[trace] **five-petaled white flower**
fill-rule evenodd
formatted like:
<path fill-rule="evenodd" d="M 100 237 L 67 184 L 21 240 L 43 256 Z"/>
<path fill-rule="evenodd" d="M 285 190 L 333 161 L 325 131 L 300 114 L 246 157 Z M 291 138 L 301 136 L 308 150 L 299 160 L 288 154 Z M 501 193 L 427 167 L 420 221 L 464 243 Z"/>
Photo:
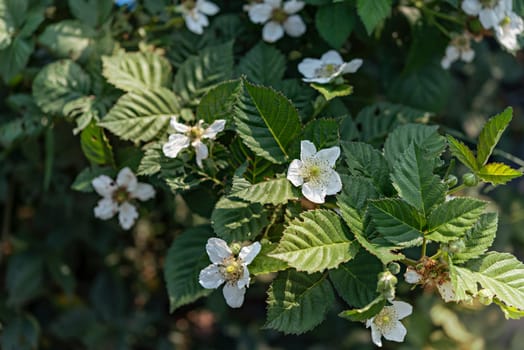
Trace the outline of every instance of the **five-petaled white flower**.
<path fill-rule="evenodd" d="M 182 2 L 182 4 L 177 6 L 176 10 L 181 13 L 185 21 L 187 28 L 192 32 L 198 34 L 203 34 L 204 28 L 208 26 L 209 22 L 207 16 L 213 16 L 219 12 L 219 7 L 213 3 L 209 1 L 205 0 L 186 0 Z"/>
<path fill-rule="evenodd" d="M 452 63 L 460 58 L 463 62 L 471 62 L 475 55 L 475 51 L 472 49 L 470 44 L 471 40 L 469 33 L 464 33 L 453 38 L 447 47 L 445 57 L 441 60 L 441 65 L 444 69 L 448 69 Z"/>
<path fill-rule="evenodd" d="M 196 161 L 199 167 L 203 168 L 202 160 L 208 158 L 208 147 L 201 141 L 204 139 L 209 139 L 214 140 L 219 132 L 223 131 L 226 121 L 222 119 L 214 121 L 208 128 L 204 129 L 202 126 L 204 121 L 200 120 L 197 124 L 191 127 L 177 122 L 173 116 L 170 123 L 177 133 L 169 135 L 168 142 L 163 145 L 163 152 L 167 157 L 176 158 L 179 152 L 190 145 L 195 149 L 196 157 Z"/>
<path fill-rule="evenodd" d="M 495 29 L 495 34 L 497 39 L 502 46 L 511 51 L 515 51 L 519 49 L 519 46 L 517 38 L 524 30 L 524 23 L 523 19 L 513 12 L 509 12 L 506 16 Z"/>
<path fill-rule="evenodd" d="M 241 248 L 237 257 L 224 240 L 217 238 L 210 238 L 206 245 L 206 251 L 212 263 L 200 272 L 199 278 L 199 282 L 204 288 L 211 289 L 216 289 L 225 282 L 223 289 L 223 294 L 227 304 L 233 308 L 238 308 L 243 304 L 245 292 L 250 282 L 250 275 L 247 267 L 261 250 L 261 246 L 259 242 Z"/>
<path fill-rule="evenodd" d="M 487 29 L 495 28 L 505 16 L 506 11 L 511 11 L 511 4 L 512 0 L 464 0 L 462 4 L 462 8 L 465 13 L 472 16 L 478 16 L 481 23 L 484 28 Z"/>
<path fill-rule="evenodd" d="M 313 143 L 304 139 L 301 143 L 301 149 L 300 160 L 296 159 L 292 161 L 288 169 L 287 178 L 295 187 L 302 186 L 302 192 L 305 197 L 312 202 L 317 203 L 324 203 L 326 195 L 334 195 L 342 189 L 342 183 L 339 175 L 334 169 L 335 164 L 340 154 L 340 148 L 336 146 L 318 151 Z"/>
<path fill-rule="evenodd" d="M 92 185 L 96 192 L 103 197 L 94 209 L 94 216 L 106 221 L 111 218 L 118 212 L 119 223 L 123 229 L 127 230 L 131 228 L 138 217 L 138 213 L 135 206 L 131 202 L 134 198 L 143 201 L 149 200 L 155 196 L 155 189 L 149 184 L 138 182 L 136 176 L 128 167 L 121 169 L 117 176 L 116 182 L 112 180 L 109 176 L 103 175 L 97 177 L 92 180 Z"/>
<path fill-rule="evenodd" d="M 349 62 L 344 62 L 339 53 L 333 50 L 324 53 L 320 59 L 305 58 L 298 66 L 298 70 L 304 77 L 302 80 L 306 82 L 314 82 L 322 84 L 328 83 L 340 76 L 347 73 L 354 73 L 359 69 L 363 62 L 362 59 L 354 59 Z"/>
<path fill-rule="evenodd" d="M 392 306 L 386 306 L 376 315 L 372 318 L 366 321 L 366 328 L 371 327 L 372 340 L 378 347 L 382 347 L 382 343 L 381 336 L 388 340 L 399 342 L 403 341 L 407 333 L 406 329 L 399 320 L 404 318 L 411 314 L 413 309 L 411 305 L 405 302 L 399 301 L 392 301 Z"/>
<path fill-rule="evenodd" d="M 265 0 L 262 3 L 251 5 L 247 8 L 250 19 L 253 23 L 264 24 L 262 35 L 264 41 L 272 43 L 283 37 L 284 32 L 293 37 L 298 37 L 306 32 L 306 26 L 301 17 L 295 14 L 304 8 L 305 2 L 296 0 L 286 1 L 283 5 L 281 0 Z"/>

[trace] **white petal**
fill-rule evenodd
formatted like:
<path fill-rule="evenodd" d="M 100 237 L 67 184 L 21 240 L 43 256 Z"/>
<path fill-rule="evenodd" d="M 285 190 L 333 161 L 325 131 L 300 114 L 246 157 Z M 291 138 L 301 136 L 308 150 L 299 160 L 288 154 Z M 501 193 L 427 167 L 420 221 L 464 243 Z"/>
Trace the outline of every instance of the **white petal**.
<path fill-rule="evenodd" d="M 117 177 L 116 182 L 118 186 L 121 186 L 126 188 L 129 192 L 133 192 L 136 188 L 138 182 L 136 177 L 134 173 L 127 167 L 121 169 Z"/>
<path fill-rule="evenodd" d="M 305 58 L 306 59 L 302 60 L 298 66 L 298 69 L 301 74 L 307 78 L 313 78 L 315 75 L 315 71 L 320 68 L 321 68 L 322 64 L 322 61 L 317 59 Z"/>
<path fill-rule="evenodd" d="M 313 82 L 321 84 L 325 84 L 330 82 L 335 76 L 334 74 L 333 76 L 327 77 L 309 78 L 303 78 L 302 80 L 305 82 Z"/>
<path fill-rule="evenodd" d="M 303 179 L 301 175 L 302 162 L 300 160 L 294 159 L 290 164 L 289 169 L 288 167 L 287 179 L 296 187 L 301 186 L 303 183 Z"/>
<path fill-rule="evenodd" d="M 237 281 L 237 287 L 240 288 L 244 288 L 249 286 L 250 280 L 250 275 L 247 267 L 244 263 L 243 268 L 243 274 L 241 278 Z"/>
<path fill-rule="evenodd" d="M 302 194 L 311 202 L 319 204 L 324 203 L 326 194 L 326 189 L 322 186 L 317 185 L 310 182 L 307 182 L 302 185 Z"/>
<path fill-rule="evenodd" d="M 281 38 L 284 34 L 284 30 L 282 26 L 278 23 L 273 21 L 266 23 L 263 28 L 262 35 L 264 41 L 272 43 L 275 42 Z"/>
<path fill-rule="evenodd" d="M 316 154 L 315 158 L 328 162 L 328 163 L 330 167 L 334 167 L 336 162 L 336 161 L 340 155 L 340 149 L 338 146 L 334 146 L 329 148 L 320 150 Z"/>
<path fill-rule="evenodd" d="M 236 284 L 226 283 L 224 286 L 223 290 L 223 294 L 227 304 L 231 307 L 234 308 L 238 308 L 242 306 L 246 289 L 244 288 L 238 288 Z"/>
<path fill-rule="evenodd" d="M 250 19 L 253 23 L 257 23 L 262 24 L 268 21 L 271 17 L 271 16 L 273 9 L 269 4 L 261 3 L 262 4 L 257 4 L 252 6 L 249 10 L 248 14 Z"/>
<path fill-rule="evenodd" d="M 301 1 L 292 0 L 290 1 L 286 1 L 283 8 L 286 13 L 289 14 L 293 14 L 302 10 L 305 5 L 305 3 Z"/>
<path fill-rule="evenodd" d="M 407 332 L 406 328 L 398 321 L 396 321 L 392 327 L 384 331 L 383 335 L 385 339 L 398 342 L 402 342 L 406 336 Z"/>
<path fill-rule="evenodd" d="M 342 71 L 344 74 L 347 73 L 354 73 L 362 66 L 363 62 L 363 60 L 361 59 L 353 59 L 344 66 Z"/>
<path fill-rule="evenodd" d="M 460 54 L 459 50 L 454 46 L 452 45 L 448 45 L 446 49 L 446 58 L 452 62 L 459 58 Z"/>
<path fill-rule="evenodd" d="M 115 202 L 110 198 L 104 198 L 99 201 L 97 205 L 94 209 L 94 216 L 100 219 L 105 220 L 109 219 L 115 215 L 115 214 L 118 210 L 118 204 Z"/>
<path fill-rule="evenodd" d="M 393 301 L 392 304 L 395 309 L 397 316 L 399 320 L 404 318 L 411 314 L 412 314 L 413 308 L 411 305 L 405 302 L 401 301 Z"/>
<path fill-rule="evenodd" d="M 199 35 L 203 34 L 203 28 L 207 26 L 209 22 L 205 14 L 202 14 L 198 12 L 194 11 L 191 12 L 191 13 L 184 16 L 184 18 L 187 28 L 192 32 Z"/>
<path fill-rule="evenodd" d="M 203 0 L 197 0 L 196 4 L 196 8 L 201 12 L 207 15 L 214 15 L 218 13 L 220 9 L 217 5 L 209 1 Z"/>
<path fill-rule="evenodd" d="M 482 25 L 485 29 L 489 29 L 497 26 L 500 20 L 494 10 L 490 9 L 482 9 L 479 14 L 479 19 Z"/>
<path fill-rule="evenodd" d="M 226 258 L 231 257 L 232 253 L 226 242 L 224 240 L 217 238 L 209 238 L 206 244 L 206 251 L 212 263 L 218 264 L 222 262 Z"/>
<path fill-rule="evenodd" d="M 120 205 L 119 210 L 119 216 L 118 216 L 121 227 L 126 230 L 130 229 L 133 225 L 135 221 L 138 217 L 138 213 L 135 207 L 129 203 L 125 202 Z"/>
<path fill-rule="evenodd" d="M 342 189 L 342 183 L 339 175 L 336 171 L 332 170 L 329 174 L 329 177 L 326 184 L 326 195 L 333 195 L 341 191 Z"/>
<path fill-rule="evenodd" d="M 250 264 L 253 260 L 259 253 L 261 249 L 261 244 L 258 242 L 254 242 L 254 243 L 248 246 L 243 247 L 240 252 L 239 254 L 239 258 L 243 260 L 243 261 L 246 265 Z"/>
<path fill-rule="evenodd" d="M 113 193 L 116 188 L 116 185 L 114 181 L 109 177 L 105 175 L 101 175 L 93 179 L 91 183 L 96 192 L 100 195 L 104 197 L 110 197 Z"/>
<path fill-rule="evenodd" d="M 152 185 L 145 183 L 138 183 L 135 189 L 131 194 L 133 198 L 136 198 L 142 201 L 146 201 L 155 197 L 155 191 Z"/>
<path fill-rule="evenodd" d="M 215 139 L 216 135 L 220 132 L 223 131 L 226 123 L 226 120 L 222 119 L 218 120 L 215 120 L 204 132 L 202 136 L 202 138 L 207 139 L 205 138 L 211 139 Z"/>
<path fill-rule="evenodd" d="M 441 61 L 441 65 L 443 69 L 449 69 L 449 68 L 453 62 L 453 61 L 446 56 L 447 57 L 444 57 Z"/>
<path fill-rule="evenodd" d="M 220 271 L 218 265 L 212 264 L 200 271 L 199 278 L 199 282 L 204 288 L 209 289 L 214 289 L 219 287 L 225 280 Z"/>
<path fill-rule="evenodd" d="M 454 292 L 452 283 L 449 281 L 446 282 L 441 284 L 437 284 L 437 288 L 441 296 L 445 302 L 450 302 L 455 300 L 456 298 L 455 292 Z"/>
<path fill-rule="evenodd" d="M 264 4 L 265 3 L 269 5 L 273 8 L 280 8 L 282 3 L 282 1 L 280 0 L 264 0 Z"/>
<path fill-rule="evenodd" d="M 293 15 L 289 17 L 288 17 L 283 24 L 285 31 L 289 36 L 294 37 L 298 37 L 302 35 L 306 32 L 306 26 L 302 19 L 299 15 Z"/>
<path fill-rule="evenodd" d="M 330 50 L 322 55 L 321 59 L 324 64 L 333 64 L 340 65 L 344 63 L 344 62 L 341 56 L 338 52 L 334 50 Z"/>
<path fill-rule="evenodd" d="M 422 278 L 422 277 L 418 272 L 411 268 L 408 268 L 405 273 L 404 276 L 405 281 L 408 283 L 412 284 L 416 284 L 420 282 Z"/>
<path fill-rule="evenodd" d="M 474 16 L 478 15 L 482 7 L 479 1 L 477 0 L 464 0 L 462 4 L 462 9 L 465 13 L 469 15 Z"/>
<path fill-rule="evenodd" d="M 183 149 L 188 147 L 190 143 L 190 139 L 186 136 L 181 134 L 173 134 L 169 136 L 168 142 L 163 145 L 162 149 L 165 156 L 172 158 L 176 158 L 179 152 Z"/>
<path fill-rule="evenodd" d="M 373 322 L 371 325 L 371 332 L 372 340 L 375 345 L 379 347 L 382 347 L 382 343 L 381 338 L 382 334 L 381 333 L 376 326 L 375 326 Z"/>
<path fill-rule="evenodd" d="M 192 143 L 192 146 L 195 148 L 196 158 L 197 165 L 201 168 L 203 167 L 202 160 L 207 158 L 208 156 L 208 149 L 206 145 L 199 140 L 197 140 Z"/>
<path fill-rule="evenodd" d="M 311 141 L 307 140 L 302 140 L 301 143 L 301 152 L 300 157 L 302 161 L 311 157 L 316 154 L 316 148 L 314 144 Z"/>
<path fill-rule="evenodd" d="M 176 118 L 172 117 L 170 121 L 170 124 L 172 128 L 181 133 L 185 133 L 189 132 L 191 128 L 185 124 L 179 123 L 176 120 Z"/>
<path fill-rule="evenodd" d="M 461 55 L 461 59 L 466 62 L 471 62 L 473 59 L 475 55 L 475 51 L 471 49 L 464 51 L 462 51 Z"/>

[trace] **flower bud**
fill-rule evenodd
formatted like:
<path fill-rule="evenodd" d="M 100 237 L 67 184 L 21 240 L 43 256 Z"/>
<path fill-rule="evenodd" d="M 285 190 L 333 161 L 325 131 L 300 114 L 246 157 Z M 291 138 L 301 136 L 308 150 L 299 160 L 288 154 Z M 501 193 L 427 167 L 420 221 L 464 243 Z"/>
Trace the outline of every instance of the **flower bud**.
<path fill-rule="evenodd" d="M 450 187 L 456 186 L 458 182 L 458 178 L 454 175 L 450 174 L 445 180 L 445 183 Z"/>
<path fill-rule="evenodd" d="M 448 251 L 451 253 L 458 253 L 464 250 L 465 248 L 465 244 L 463 240 L 459 239 L 460 240 L 456 240 L 449 243 L 448 247 Z"/>
<path fill-rule="evenodd" d="M 239 254 L 242 247 L 239 243 L 234 243 L 230 245 L 230 248 L 232 252 L 235 256 Z"/>
<path fill-rule="evenodd" d="M 465 185 L 470 187 L 475 186 L 479 183 L 478 178 L 472 173 L 467 173 L 462 176 L 462 180 L 464 184 Z"/>
<path fill-rule="evenodd" d="M 393 262 L 388 265 L 388 269 L 391 273 L 395 275 L 399 273 L 401 269 L 400 265 L 398 263 L 394 262 Z"/>
<path fill-rule="evenodd" d="M 395 287 L 398 281 L 396 277 L 389 271 L 384 271 L 386 272 L 382 272 L 378 275 L 377 292 L 381 293 L 386 299 L 390 300 L 395 298 Z"/>
<path fill-rule="evenodd" d="M 493 301 L 494 293 L 487 289 L 481 289 L 477 294 L 478 300 L 481 304 L 486 305 L 486 306 L 491 304 Z"/>

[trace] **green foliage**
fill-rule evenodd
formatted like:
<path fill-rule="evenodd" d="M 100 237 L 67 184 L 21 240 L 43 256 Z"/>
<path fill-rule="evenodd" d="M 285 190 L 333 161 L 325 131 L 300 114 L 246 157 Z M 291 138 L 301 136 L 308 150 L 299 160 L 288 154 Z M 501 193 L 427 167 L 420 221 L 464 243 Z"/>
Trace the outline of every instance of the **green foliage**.
<path fill-rule="evenodd" d="M 6 325 L 0 337 L 0 342 L 2 349 L 9 350 L 30 350 L 38 348 L 38 341 L 41 331 L 37 320 L 33 317 L 29 315 L 23 314 L 12 320 L 10 324 Z"/>
<path fill-rule="evenodd" d="M 44 32 L 39 37 L 39 43 L 51 51 L 55 55 L 60 58 L 69 58 L 73 60 L 86 59 L 94 43 L 95 32 L 92 28 L 77 20 L 65 20 L 55 24 L 47 26 Z"/>
<path fill-rule="evenodd" d="M 365 26 L 368 34 L 370 35 L 380 22 L 382 21 L 390 14 L 392 5 L 391 0 L 379 0 L 373 1 L 361 0 L 357 0 L 357 10 L 358 14 Z"/>
<path fill-rule="evenodd" d="M 110 144 L 102 129 L 93 124 L 91 124 L 81 132 L 80 141 L 82 150 L 87 159 L 93 164 L 100 165 L 114 165 L 114 158 L 111 145 Z"/>
<path fill-rule="evenodd" d="M 297 199 L 297 195 L 294 192 L 291 184 L 287 179 L 281 178 L 283 179 L 275 179 L 255 184 L 242 189 L 238 191 L 234 191 L 232 195 L 248 202 L 254 203 L 278 205 L 279 204 L 284 204 L 290 200 Z"/>
<path fill-rule="evenodd" d="M 467 261 L 478 257 L 485 253 L 488 248 L 492 245 L 496 235 L 498 220 L 498 215 L 495 213 L 489 213 L 485 214 L 482 214 L 479 219 L 471 229 L 467 232 L 463 238 L 465 245 L 464 249 L 452 255 L 452 259 L 454 263 L 463 263 Z"/>
<path fill-rule="evenodd" d="M 91 167 L 87 167 L 78 174 L 71 186 L 72 189 L 77 191 L 84 192 L 93 192 L 94 190 L 91 183 L 93 179 L 101 175 L 107 175 L 111 172 L 109 168 Z"/>
<path fill-rule="evenodd" d="M 316 13 L 315 22 L 316 27 L 321 37 L 334 48 L 337 49 L 343 45 L 351 33 L 355 25 L 356 19 L 355 13 L 353 7 L 349 2 L 337 2 L 321 6 Z"/>
<path fill-rule="evenodd" d="M 386 304 L 386 300 L 380 296 L 375 299 L 370 303 L 362 308 L 358 309 L 347 310 L 340 313 L 339 316 L 355 322 L 361 321 L 365 321 L 371 318 L 380 312 Z"/>
<path fill-rule="evenodd" d="M 68 3 L 70 10 L 75 17 L 82 21 L 89 26 L 94 28 L 99 26 L 107 20 L 112 8 L 112 3 L 104 0 L 68 0 Z"/>
<path fill-rule="evenodd" d="M 239 96 L 241 85 L 239 80 L 235 80 L 233 81 L 228 81 L 220 84 L 213 88 L 211 88 L 201 100 L 197 108 L 197 115 L 198 119 L 201 119 L 208 123 L 212 123 L 215 120 L 220 119 L 224 119 L 228 121 L 232 120 L 233 107 Z"/>
<path fill-rule="evenodd" d="M 474 154 L 465 144 L 460 141 L 449 135 L 447 137 L 449 143 L 449 147 L 451 152 L 459 161 L 465 165 L 470 169 L 475 171 L 479 168 Z"/>
<path fill-rule="evenodd" d="M 283 78 L 286 68 L 286 60 L 284 55 L 274 47 L 261 42 L 252 48 L 240 61 L 237 70 L 237 75 L 240 76 L 245 75 L 251 82 L 258 84 L 266 85 L 278 82 Z"/>
<path fill-rule="evenodd" d="M 335 146 L 339 146 L 339 128 L 338 124 L 336 120 L 324 118 L 315 120 L 305 125 L 302 135 L 301 140 L 308 140 L 313 142 L 318 150 Z"/>
<path fill-rule="evenodd" d="M 501 163 L 490 163 L 485 165 L 476 173 L 480 179 L 486 182 L 490 182 L 494 185 L 506 184 L 507 182 L 519 177 L 522 176 L 522 172 L 518 170 L 512 168 L 505 164 Z"/>
<path fill-rule="evenodd" d="M 501 136 L 511 121 L 513 116 L 513 109 L 510 107 L 503 112 L 491 118 L 484 126 L 480 134 L 477 149 L 477 163 L 479 167 L 485 166 L 495 147 L 499 141 Z"/>
<path fill-rule="evenodd" d="M 278 245 L 267 240 L 262 240 L 261 243 L 262 248 L 260 252 L 249 266 L 249 270 L 251 274 L 255 275 L 266 274 L 281 271 L 287 269 L 288 267 L 287 263 L 281 260 L 271 257 L 271 255 Z"/>
<path fill-rule="evenodd" d="M 321 93 L 327 101 L 329 101 L 337 97 L 342 97 L 346 96 L 351 95 L 353 91 L 353 86 L 346 84 L 325 84 L 311 83 L 310 86 Z"/>

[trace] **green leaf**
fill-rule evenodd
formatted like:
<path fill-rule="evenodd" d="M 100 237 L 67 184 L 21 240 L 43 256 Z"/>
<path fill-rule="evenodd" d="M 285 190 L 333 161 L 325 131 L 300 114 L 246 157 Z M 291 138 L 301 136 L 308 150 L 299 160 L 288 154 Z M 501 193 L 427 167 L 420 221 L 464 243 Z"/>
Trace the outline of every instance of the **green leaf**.
<path fill-rule="evenodd" d="M 235 109 L 234 114 L 234 119 L 240 136 L 245 144 L 254 152 L 258 155 L 265 158 L 270 161 L 280 164 L 288 161 L 288 147 L 295 138 L 299 135 L 301 127 L 298 113 L 290 101 L 285 97 L 279 93 L 269 88 L 254 85 L 244 80 L 243 85 L 244 92 Z"/>
<path fill-rule="evenodd" d="M 370 303 L 377 297 L 378 293 L 376 292 L 378 279 L 378 274 L 383 271 L 383 264 L 374 256 L 365 251 L 360 251 L 353 260 L 340 265 L 338 269 L 328 271 L 330 279 L 339 295 L 350 305 L 357 307 L 363 307 Z"/>
<path fill-rule="evenodd" d="M 273 282 L 268 291 L 268 297 L 267 320 L 264 327 L 281 331 L 287 334 L 300 334 L 312 329 L 323 321 L 327 312 L 335 301 L 335 296 L 332 288 L 326 276 L 319 273 L 310 275 L 302 273 L 290 269 L 279 274 L 279 276 Z"/>
<path fill-rule="evenodd" d="M 170 304 L 170 311 L 172 312 L 179 307 L 190 303 L 203 296 L 209 295 L 212 290 L 205 289 L 199 284 L 198 280 L 200 271 L 210 264 L 209 258 L 206 252 L 206 241 L 214 235 L 209 226 L 197 226 L 186 230 L 174 240 L 167 254 L 164 271 L 164 278 L 166 282 L 168 295 Z"/>
<path fill-rule="evenodd" d="M 267 181 L 258 183 L 236 192 L 232 193 L 232 195 L 251 203 L 270 204 L 277 205 L 286 203 L 290 200 L 297 198 L 293 190 L 291 183 L 285 177 L 280 179 L 274 179 Z"/>
<path fill-rule="evenodd" d="M 266 274 L 281 271 L 287 269 L 288 265 L 284 261 L 271 257 L 270 254 L 276 249 L 278 245 L 267 240 L 263 240 L 260 242 L 262 247 L 260 252 L 249 266 L 249 272 L 254 275 Z"/>
<path fill-rule="evenodd" d="M 6 49 L 0 51 L 0 74 L 6 84 L 17 75 L 25 68 L 34 49 L 34 44 L 32 41 L 28 42 L 20 37 L 16 37 Z"/>
<path fill-rule="evenodd" d="M 290 222 L 284 231 L 283 235 L 278 247 L 270 256 L 286 261 L 292 267 L 300 271 L 305 271 L 309 273 L 335 268 L 342 263 L 350 260 L 354 257 L 358 250 L 358 245 L 353 241 L 350 233 L 338 215 L 332 211 L 324 210 L 305 211 L 297 218 Z"/>
<path fill-rule="evenodd" d="M 258 84 L 269 85 L 281 81 L 284 75 L 286 67 L 286 58 L 279 50 L 267 44 L 260 42 L 242 57 L 237 68 L 237 75 L 240 76 L 244 75 L 251 81 Z"/>
<path fill-rule="evenodd" d="M 446 242 L 454 240 L 464 235 L 475 223 L 479 219 L 487 204 L 486 202 L 470 198 L 465 198 L 461 197 L 452 199 L 443 203 L 433 210 L 428 218 L 428 229 L 429 233 L 426 238 L 440 242 Z"/>
<path fill-rule="evenodd" d="M 91 87 L 91 79 L 83 70 L 79 65 L 70 60 L 61 60 L 50 64 L 45 67 L 38 73 L 33 82 L 33 95 L 37 104 L 43 112 L 58 115 L 63 115 L 63 109 L 66 104 L 71 101 L 88 95 Z"/>
<path fill-rule="evenodd" d="M 479 167 L 481 167 L 486 164 L 495 147 L 499 141 L 501 136 L 511 121 L 513 116 L 513 111 L 511 107 L 508 107 L 501 113 L 489 119 L 487 123 L 484 126 L 479 136 L 479 139 L 477 147 L 477 163 Z"/>
<path fill-rule="evenodd" d="M 476 158 L 471 149 L 460 141 L 449 135 L 447 137 L 449 143 L 449 147 L 452 154 L 462 163 L 471 170 L 475 172 L 479 168 L 477 164 Z"/>
<path fill-rule="evenodd" d="M 404 247 L 416 246 L 422 244 L 422 219 L 416 210 L 408 204 L 398 199 L 383 199 L 370 201 L 369 209 L 369 213 L 377 229 L 386 240 L 396 245 Z"/>
<path fill-rule="evenodd" d="M 220 119 L 224 119 L 228 121 L 232 120 L 233 107 L 241 92 L 241 85 L 239 80 L 232 81 L 229 81 L 222 83 L 211 89 L 207 93 L 201 100 L 197 108 L 197 118 L 203 120 L 207 123 L 211 123 L 215 120 Z"/>
<path fill-rule="evenodd" d="M 325 84 L 311 83 L 310 86 L 321 93 L 327 101 L 328 101 L 336 97 L 341 97 L 351 95 L 353 91 L 353 86 L 346 84 Z"/>
<path fill-rule="evenodd" d="M 216 85 L 232 78 L 233 66 L 233 42 L 227 43 L 202 49 L 198 56 L 191 56 L 180 66 L 175 77 L 173 88 L 184 104 L 192 106 L 196 106 L 208 90 Z"/>
<path fill-rule="evenodd" d="M 103 175 L 113 175 L 111 169 L 106 167 L 101 168 L 97 167 L 87 167 L 80 172 L 76 177 L 72 185 L 71 184 L 71 189 L 82 192 L 94 192 L 94 190 L 91 183 L 94 178 Z"/>
<path fill-rule="evenodd" d="M 253 240 L 268 223 L 267 213 L 259 203 L 251 203 L 226 197 L 222 197 L 218 202 L 212 214 L 211 219 L 212 225 L 217 235 L 228 242 L 247 240 Z"/>
<path fill-rule="evenodd" d="M 87 57 L 94 44 L 94 38 L 96 34 L 93 29 L 79 21 L 75 20 L 65 20 L 57 23 L 48 25 L 42 34 L 38 38 L 39 43 L 47 48 L 55 55 L 60 58 L 68 58 L 75 60 Z"/>
<path fill-rule="evenodd" d="M 42 256 L 34 253 L 26 251 L 26 252 L 9 257 L 4 287 L 8 294 L 6 305 L 10 307 L 19 307 L 31 300 L 42 291 L 44 283 L 43 262 Z"/>
<path fill-rule="evenodd" d="M 485 253 L 487 249 L 491 246 L 495 238 L 497 229 L 498 219 L 498 215 L 495 213 L 489 213 L 485 214 L 482 214 L 471 230 L 468 231 L 463 238 L 466 247 L 459 252 L 452 255 L 452 259 L 454 263 L 463 263 L 467 261 L 478 257 Z"/>
<path fill-rule="evenodd" d="M 178 114 L 180 110 L 176 96 L 170 90 L 163 88 L 145 90 L 141 92 L 130 92 L 121 97 L 114 106 L 98 125 L 107 129 L 124 140 L 133 140 L 134 142 L 149 141 L 155 138 L 165 131 L 168 125 L 170 118 Z"/>
<path fill-rule="evenodd" d="M 477 176 L 484 181 L 492 183 L 494 185 L 505 184 L 513 179 L 517 178 L 523 175 L 521 171 L 512 168 L 505 164 L 501 163 L 490 163 L 483 166 L 476 173 Z"/>
<path fill-rule="evenodd" d="M 345 203 L 360 211 L 366 208 L 368 200 L 379 198 L 379 193 L 377 192 L 371 179 L 359 176 L 353 176 L 341 175 L 342 185 L 342 192 L 337 195 L 337 203 Z"/>
<path fill-rule="evenodd" d="M 118 55 L 102 57 L 103 65 L 103 75 L 109 82 L 118 88 L 128 92 L 140 92 L 144 90 L 160 88 L 168 88 L 172 80 L 172 75 L 171 66 L 165 57 L 149 52 L 145 53 L 139 52 L 134 53 L 123 53 Z"/>
<path fill-rule="evenodd" d="M 183 168 L 185 160 L 181 157 L 174 158 L 169 158 L 164 155 L 162 148 L 162 144 L 158 144 L 154 145 L 147 149 L 139 164 L 137 175 L 152 175 L 157 173 L 163 171 L 162 175 L 167 176 L 174 176 L 178 175 L 178 170 Z"/>
<path fill-rule="evenodd" d="M 318 32 L 323 39 L 334 48 L 338 49 L 346 42 L 354 27 L 356 19 L 355 13 L 352 5 L 347 2 L 338 2 L 319 7 L 316 14 L 315 22 Z"/>
<path fill-rule="evenodd" d="M 403 199 L 409 204 L 422 212 L 422 216 L 426 217 L 434 206 L 445 201 L 447 186 L 441 182 L 440 178 L 433 174 L 432 167 L 427 165 L 433 161 L 433 158 L 429 158 L 423 153 L 419 147 L 411 144 L 399 159 L 398 157 L 393 167 L 393 171 L 391 176 L 393 184 L 399 195 Z"/>
<path fill-rule="evenodd" d="M 3 350 L 33 350 L 38 348 L 38 342 L 41 331 L 37 319 L 30 315 L 26 314 L 22 314 L 12 319 L 5 323 L 5 327 L 2 331 L 0 338 L 0 345 Z"/>
<path fill-rule="evenodd" d="M 468 298 L 468 294 L 475 295 L 478 290 L 478 283 L 484 288 L 489 290 L 494 294 L 496 298 L 508 306 L 516 308 L 520 310 L 524 310 L 524 265 L 509 253 L 490 252 L 481 258 L 470 262 L 466 267 L 451 266 L 450 270 L 450 274 L 454 289 L 458 299 L 461 300 Z"/>
<path fill-rule="evenodd" d="M 112 6 L 112 2 L 105 0 L 68 0 L 68 4 L 71 12 L 74 16 L 85 23 L 91 27 L 95 28 L 105 22 L 111 12 Z"/>
<path fill-rule="evenodd" d="M 340 313 L 339 316 L 347 319 L 354 322 L 362 322 L 367 320 L 373 317 L 379 313 L 383 309 L 386 304 L 386 300 L 381 296 L 379 296 L 370 303 L 364 307 L 357 309 L 347 310 Z"/>
<path fill-rule="evenodd" d="M 314 143 L 318 150 L 335 146 L 339 146 L 339 129 L 338 122 L 334 119 L 323 118 L 321 119 L 314 120 L 306 124 L 302 133 L 301 140 L 308 140 Z"/>
<path fill-rule="evenodd" d="M 390 0 L 375 0 L 371 1 L 367 0 L 357 0 L 357 12 L 365 26 L 368 34 L 371 35 L 376 26 L 388 16 L 390 15 L 392 5 Z"/>
<path fill-rule="evenodd" d="M 93 164 L 102 165 L 114 165 L 114 159 L 111 145 L 110 144 L 102 129 L 94 124 L 90 124 L 81 132 L 80 141 L 82 150 L 87 159 Z"/>

